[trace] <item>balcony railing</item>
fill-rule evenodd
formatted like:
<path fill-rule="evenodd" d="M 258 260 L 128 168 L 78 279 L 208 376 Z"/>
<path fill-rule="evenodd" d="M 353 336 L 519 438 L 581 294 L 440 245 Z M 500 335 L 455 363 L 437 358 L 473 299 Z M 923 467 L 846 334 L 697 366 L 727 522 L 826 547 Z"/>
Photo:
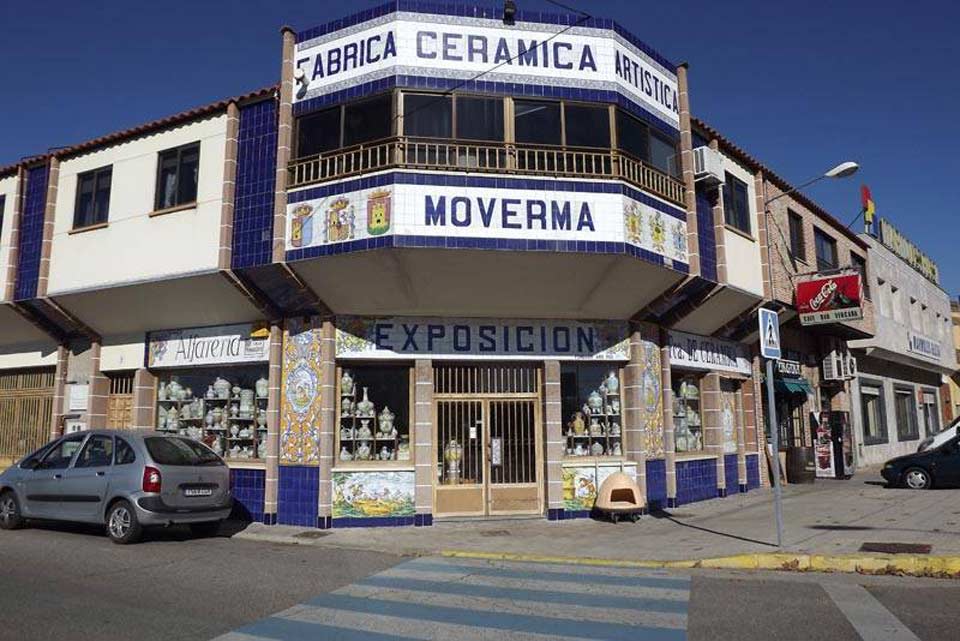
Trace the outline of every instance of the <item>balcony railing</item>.
<path fill-rule="evenodd" d="M 618 179 L 623 180 L 680 206 L 684 205 L 684 183 L 621 151 L 454 141 L 394 138 L 295 160 L 289 166 L 290 187 L 294 188 L 391 168 L 439 170 L 597 179 Z"/>

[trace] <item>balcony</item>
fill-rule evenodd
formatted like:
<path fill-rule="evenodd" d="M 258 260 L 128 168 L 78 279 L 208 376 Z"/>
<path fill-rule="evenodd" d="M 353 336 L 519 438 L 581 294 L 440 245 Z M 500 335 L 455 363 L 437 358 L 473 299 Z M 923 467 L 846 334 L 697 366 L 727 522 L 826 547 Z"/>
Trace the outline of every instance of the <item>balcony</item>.
<path fill-rule="evenodd" d="M 289 185 L 291 189 L 387 169 L 408 169 L 473 172 L 500 174 L 530 175 L 565 178 L 622 180 L 644 191 L 658 196 L 675 205 L 684 206 L 684 183 L 621 151 L 601 149 L 577 149 L 561 147 L 519 145 L 508 143 L 448 141 L 401 138 L 392 138 L 295 160 L 289 166 Z"/>

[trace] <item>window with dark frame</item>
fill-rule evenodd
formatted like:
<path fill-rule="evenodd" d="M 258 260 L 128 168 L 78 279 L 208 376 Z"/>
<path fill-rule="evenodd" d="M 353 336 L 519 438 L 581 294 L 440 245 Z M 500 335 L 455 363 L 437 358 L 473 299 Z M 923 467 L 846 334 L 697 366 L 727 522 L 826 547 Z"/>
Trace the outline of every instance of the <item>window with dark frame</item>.
<path fill-rule="evenodd" d="M 860 387 L 861 415 L 863 419 L 864 442 L 868 445 L 887 443 L 888 439 L 886 425 L 883 390 L 880 385 L 870 384 L 861 382 Z"/>
<path fill-rule="evenodd" d="M 160 152 L 158 158 L 158 167 L 155 204 L 155 210 L 159 211 L 190 204 L 196 202 L 197 193 L 200 147 L 200 142 L 190 144 Z"/>
<path fill-rule="evenodd" d="M 369 99 L 345 105 L 343 119 L 343 147 L 348 147 L 363 143 L 381 140 L 389 138 L 393 130 L 393 93 L 386 93 Z"/>
<path fill-rule="evenodd" d="M 455 134 L 457 139 L 488 141 L 504 141 L 504 99 L 498 97 L 494 98 L 467 96 L 455 96 L 456 103 Z"/>
<path fill-rule="evenodd" d="M 606 105 L 588 105 L 564 103 L 565 145 L 571 147 L 582 147 L 603 148 L 610 149 L 610 125 L 609 110 Z"/>
<path fill-rule="evenodd" d="M 821 230 L 815 227 L 814 232 L 815 247 L 817 263 L 817 270 L 822 271 L 836 269 L 839 267 L 837 252 L 836 240 L 832 237 Z"/>
<path fill-rule="evenodd" d="M 439 138 L 448 139 L 452 138 L 453 132 L 453 98 L 449 96 L 430 94 L 403 93 L 403 131 L 405 135 L 413 137 Z"/>
<path fill-rule="evenodd" d="M 538 144 L 544 144 L 560 146 L 562 142 L 561 103 L 554 101 L 514 100 L 515 139 L 517 143 Z"/>
<path fill-rule="evenodd" d="M 338 106 L 333 108 L 323 110 L 297 119 L 297 133 L 296 158 L 302 158 L 336 150 L 341 147 L 342 123 L 342 107 Z"/>
<path fill-rule="evenodd" d="M 748 197 L 749 191 L 746 183 L 726 171 L 726 178 L 723 189 L 725 224 L 746 234 L 751 235 L 750 212 Z"/>
<path fill-rule="evenodd" d="M 77 178 L 77 186 L 74 215 L 73 228 L 79 229 L 105 223 L 108 219 L 112 177 L 112 165 L 79 174 Z"/>
<path fill-rule="evenodd" d="M 894 390 L 898 441 L 915 440 L 919 439 L 919 431 L 916 406 L 913 388 L 896 386 Z"/>
<path fill-rule="evenodd" d="M 805 246 L 805 239 L 803 223 L 803 218 L 798 214 L 792 210 L 788 210 L 790 253 L 795 260 L 806 261 Z"/>
<path fill-rule="evenodd" d="M 644 122 L 618 109 L 616 113 L 617 141 L 617 148 L 675 178 L 679 177 L 680 173 L 678 152 L 676 143 L 654 131 Z"/>
<path fill-rule="evenodd" d="M 870 298 L 870 285 L 867 276 L 867 267 L 865 258 L 851 251 L 850 255 L 851 259 L 851 266 L 860 273 L 864 298 Z"/>

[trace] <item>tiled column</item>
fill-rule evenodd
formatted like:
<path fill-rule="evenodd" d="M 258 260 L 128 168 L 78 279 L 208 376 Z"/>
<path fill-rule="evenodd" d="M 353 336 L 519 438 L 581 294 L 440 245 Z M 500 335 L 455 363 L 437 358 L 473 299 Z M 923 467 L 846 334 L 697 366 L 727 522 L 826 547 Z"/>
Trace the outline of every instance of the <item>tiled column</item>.
<path fill-rule="evenodd" d="M 565 444 L 562 432 L 562 420 L 560 362 L 556 360 L 546 360 L 544 364 L 544 410 L 546 477 L 547 514 L 549 520 L 557 520 L 562 518 L 564 509 L 563 496 L 562 464 Z"/>
<path fill-rule="evenodd" d="M 318 527 L 327 528 L 332 525 L 332 469 L 334 461 L 334 433 L 336 417 L 336 400 L 335 325 L 331 319 L 322 321 L 320 353 L 321 357 L 321 400 L 319 442 L 319 498 Z"/>
<path fill-rule="evenodd" d="M 737 469 L 738 491 L 742 493 L 747 491 L 746 464 L 745 460 L 746 446 L 746 429 L 748 410 L 753 400 L 752 387 L 752 380 L 748 380 L 743 382 L 738 393 L 736 395 L 736 413 L 738 418 L 736 435 L 737 439 Z M 748 395 L 748 384 L 751 391 Z"/>
<path fill-rule="evenodd" d="M 725 204 L 722 197 L 722 189 L 717 189 L 712 209 L 714 230 L 716 257 L 717 281 L 722 284 L 728 283 L 727 274 L 727 266 L 725 246 L 725 215 L 724 208 Z M 717 139 L 712 139 L 709 144 L 710 150 L 719 151 L 719 145 Z"/>
<path fill-rule="evenodd" d="M 222 191 L 218 262 L 220 269 L 230 269 L 232 257 L 233 234 L 236 188 L 239 118 L 239 110 L 235 102 L 230 102 L 227 107 L 226 138 L 224 156 L 224 170 Z"/>
<path fill-rule="evenodd" d="M 637 482 L 642 496 L 647 498 L 646 473 L 646 453 L 644 447 L 644 435 L 642 385 L 645 363 L 643 337 L 640 328 L 631 326 L 630 334 L 629 361 L 624 369 L 623 394 L 623 439 L 626 459 L 637 463 Z"/>
<path fill-rule="evenodd" d="M 26 174 L 24 169 L 21 165 L 17 170 L 17 177 L 16 188 L 12 206 L 12 215 L 8 216 L 10 228 L 10 241 L 6 271 L 6 284 L 4 296 L 5 301 L 14 299 L 17 267 L 19 256 L 19 240 L 23 203 L 23 192 Z"/>
<path fill-rule="evenodd" d="M 687 243 L 689 272 L 691 276 L 700 276 L 700 265 L 698 223 L 696 204 L 695 181 L 692 145 L 691 117 L 686 64 L 682 64 L 677 67 L 680 132 L 680 157 L 683 181 L 685 186 L 685 206 L 687 214 Z"/>
<path fill-rule="evenodd" d="M 676 507 L 677 503 L 676 458 L 674 424 L 672 410 L 673 405 L 669 343 L 667 337 L 667 330 L 661 327 L 660 333 L 662 405 L 666 480 L 667 492 L 667 507 Z"/>
<path fill-rule="evenodd" d="M 49 161 L 49 168 L 45 206 L 41 250 L 37 288 L 37 297 L 46 297 L 49 276 L 50 262 L 58 186 L 60 160 L 52 156 Z"/>
<path fill-rule="evenodd" d="M 145 368 L 140 368 L 134 373 L 133 390 L 133 429 L 152 430 L 156 428 L 156 391 L 157 377 Z"/>
<path fill-rule="evenodd" d="M 279 450 L 282 356 L 282 327 L 279 322 L 271 323 L 270 330 L 269 363 L 268 378 L 267 440 L 264 497 L 264 523 L 271 525 L 276 524 L 279 471 Z"/>
<path fill-rule="evenodd" d="M 420 526 L 432 525 L 433 505 L 433 486 L 436 476 L 435 471 L 436 467 L 433 438 L 433 399 L 434 389 L 432 360 L 418 358 L 415 362 L 414 375 L 414 430 L 412 435 L 413 449 L 413 457 L 415 465 L 415 525 Z"/>
<path fill-rule="evenodd" d="M 721 424 L 721 405 L 720 376 L 715 372 L 711 372 L 702 377 L 700 394 L 701 398 L 701 415 L 703 427 L 704 449 L 705 453 L 716 457 L 717 475 L 717 488 L 724 491 L 721 496 L 725 493 L 725 484 L 723 446 L 723 430 Z"/>
<path fill-rule="evenodd" d="M 295 53 L 295 32 L 288 27 L 283 27 L 281 31 L 282 39 L 282 63 L 278 113 L 278 125 L 274 211 L 273 250 L 273 262 L 282 262 L 285 257 L 288 168 L 291 154 L 293 119 L 292 103 L 293 91 L 293 60 Z"/>
<path fill-rule="evenodd" d="M 87 422 L 88 429 L 105 429 L 107 424 L 107 403 L 109 391 L 109 379 L 100 371 L 101 349 L 101 342 L 93 342 L 90 348 L 90 369 L 88 393 Z"/>
<path fill-rule="evenodd" d="M 50 439 L 53 440 L 59 437 L 62 433 L 62 427 L 61 420 L 64 414 L 65 402 L 65 384 L 67 376 L 69 349 L 62 345 L 57 347 L 57 356 L 53 394 L 52 412 L 50 428 Z"/>

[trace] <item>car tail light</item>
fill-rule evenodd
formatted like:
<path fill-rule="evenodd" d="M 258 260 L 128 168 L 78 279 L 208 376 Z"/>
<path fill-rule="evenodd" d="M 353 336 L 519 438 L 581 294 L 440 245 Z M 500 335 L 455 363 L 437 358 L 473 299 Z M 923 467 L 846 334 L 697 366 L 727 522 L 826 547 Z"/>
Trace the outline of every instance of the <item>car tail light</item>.
<path fill-rule="evenodd" d="M 144 469 L 142 481 L 142 491 L 152 493 L 160 493 L 162 478 L 159 470 L 153 467 L 147 466 Z"/>

